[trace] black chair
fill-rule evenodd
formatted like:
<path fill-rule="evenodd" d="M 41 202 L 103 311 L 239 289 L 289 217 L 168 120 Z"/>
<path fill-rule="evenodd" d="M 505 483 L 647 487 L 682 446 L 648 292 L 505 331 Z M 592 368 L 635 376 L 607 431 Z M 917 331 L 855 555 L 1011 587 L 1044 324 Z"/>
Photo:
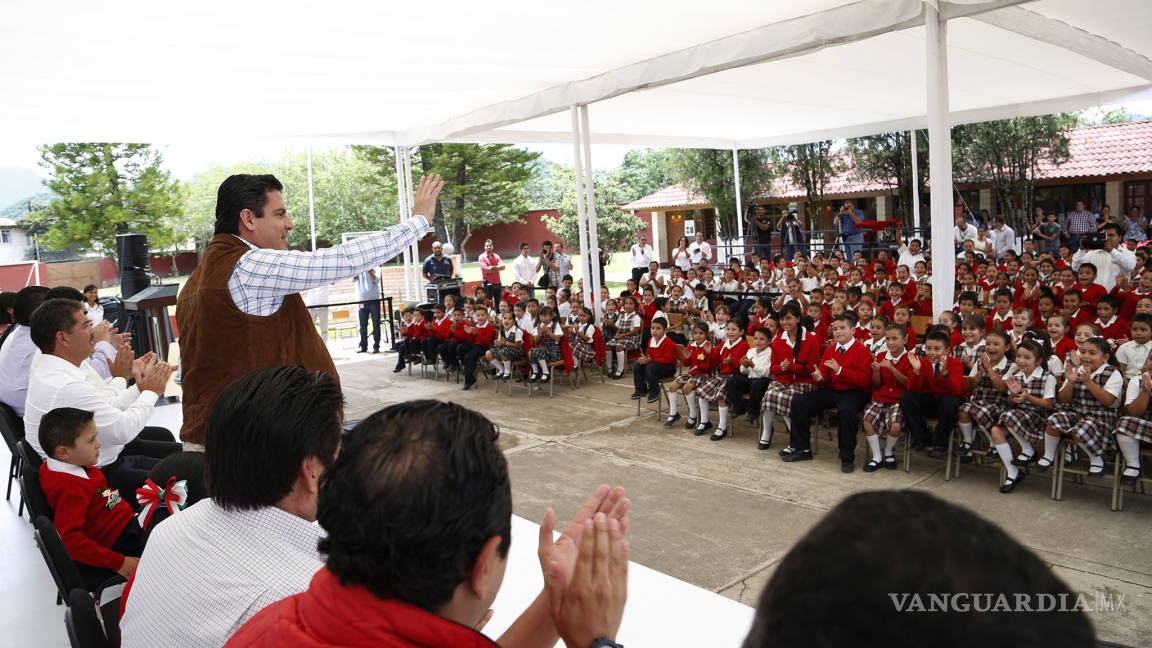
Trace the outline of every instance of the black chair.
<path fill-rule="evenodd" d="M 11 459 L 7 485 L 6 500 L 10 500 L 12 482 L 20 475 L 21 460 L 17 446 L 18 442 L 24 438 L 25 434 L 23 421 L 9 405 L 0 402 L 0 434 L 3 438 L 11 455 Z M 23 515 L 23 500 L 21 500 L 19 514 Z"/>
<path fill-rule="evenodd" d="M 59 603 L 69 596 L 72 590 L 79 588 L 96 594 L 97 599 L 106 588 L 122 583 L 125 579 L 112 570 L 77 563 L 71 559 L 57 530 L 54 526 L 52 520 L 44 516 L 37 516 L 34 521 L 34 538 L 57 586 Z"/>
<path fill-rule="evenodd" d="M 113 633 L 115 616 L 110 617 L 108 613 L 118 614 L 119 597 L 99 608 L 90 593 L 78 587 L 70 593 L 68 599 L 68 607 L 65 613 L 65 623 L 70 643 L 73 648 L 115 648 L 119 645 L 118 627 Z"/>
<path fill-rule="evenodd" d="M 29 509 L 30 519 L 34 520 L 38 516 L 45 516 L 52 519 L 52 512 L 41 487 L 39 476 L 40 467 L 43 462 L 40 457 L 31 446 L 26 439 L 21 439 L 17 445 L 19 454 L 21 458 L 21 472 L 19 478 L 23 500 Z"/>

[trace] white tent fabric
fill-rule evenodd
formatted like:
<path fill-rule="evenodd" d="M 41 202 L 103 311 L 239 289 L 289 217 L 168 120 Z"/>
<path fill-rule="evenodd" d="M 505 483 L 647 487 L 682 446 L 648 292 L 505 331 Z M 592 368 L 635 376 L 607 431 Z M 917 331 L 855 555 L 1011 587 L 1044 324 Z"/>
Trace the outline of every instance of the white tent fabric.
<path fill-rule="evenodd" d="M 703 3 L 680 0 L 592 1 L 575 6 L 519 0 L 485 3 L 445 0 L 428 6 L 348 0 L 326 3 L 212 0 L 190 4 L 117 1 L 95 4 L 10 0 L 0 5 L 0 138 L 37 141 L 104 140 L 170 142 L 219 138 L 301 137 L 410 146 L 437 140 L 540 142 L 571 140 L 568 106 L 592 103 L 593 143 L 744 148 L 926 125 L 923 0 L 719 0 Z M 953 123 L 1062 110 L 1152 95 L 1152 3 L 1145 0 L 955 0 L 939 4 L 949 21 L 950 119 Z"/>

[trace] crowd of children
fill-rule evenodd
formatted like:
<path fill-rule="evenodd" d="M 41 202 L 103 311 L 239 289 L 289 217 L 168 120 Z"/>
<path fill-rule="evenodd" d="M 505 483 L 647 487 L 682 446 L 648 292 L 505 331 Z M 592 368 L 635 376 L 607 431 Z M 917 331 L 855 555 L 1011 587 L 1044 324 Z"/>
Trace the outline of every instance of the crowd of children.
<path fill-rule="evenodd" d="M 576 363 L 599 364 L 615 380 L 632 368 L 635 398 L 659 399 L 661 382 L 685 368 L 668 386 L 670 407 L 667 428 L 681 421 L 680 395 L 688 405 L 686 428 L 717 441 L 727 436 L 731 415 L 762 419 L 759 449 L 769 449 L 777 416 L 789 430 L 789 444 L 779 454 L 788 462 L 811 459 L 809 428 L 814 415 L 836 408 L 842 471 L 852 471 L 860 413 L 870 456 L 863 470 L 895 469 L 894 446 L 907 433 L 912 449 L 944 458 L 953 430 L 959 431 L 954 448 L 964 463 L 974 460 L 978 430 L 988 442 L 983 462 L 1003 462 L 1007 475 L 1000 491 L 1010 493 L 1025 476 L 1024 466 L 1042 472 L 1053 466 L 1061 438 L 1088 456 L 1090 476 L 1103 475 L 1104 456 L 1119 447 L 1124 484 L 1131 484 L 1141 475 L 1139 444 L 1152 441 L 1150 354 L 1152 350 L 1152 270 L 1145 269 L 1149 254 L 1139 249 L 1137 269 L 1108 289 L 1096 282 L 1097 270 L 1090 262 L 1074 268 L 1070 254 L 1007 254 L 998 263 L 969 252 L 958 258 L 955 303 L 935 321 L 913 328 L 913 318 L 933 315 L 933 296 L 926 259 L 898 267 L 883 250 L 870 263 L 858 252 L 851 265 L 838 253 L 793 260 L 756 258 L 746 265 L 736 258 L 721 270 L 708 267 L 673 268 L 666 276 L 656 266 L 614 298 L 602 289 L 603 314 L 597 323 L 567 276 L 561 287 L 549 289 L 543 305 L 516 286 L 494 305 L 482 295 L 435 308 L 430 322 L 418 312 L 407 313 L 397 372 L 414 353 L 464 367 L 467 390 L 475 383 L 476 357 L 487 356 L 500 380 L 512 377 L 514 362 L 527 360 L 526 380 L 547 382 L 551 365 L 569 351 Z M 475 337 L 492 319 L 495 310 L 494 335 Z M 708 416 L 713 403 L 719 408 L 715 429 Z"/>

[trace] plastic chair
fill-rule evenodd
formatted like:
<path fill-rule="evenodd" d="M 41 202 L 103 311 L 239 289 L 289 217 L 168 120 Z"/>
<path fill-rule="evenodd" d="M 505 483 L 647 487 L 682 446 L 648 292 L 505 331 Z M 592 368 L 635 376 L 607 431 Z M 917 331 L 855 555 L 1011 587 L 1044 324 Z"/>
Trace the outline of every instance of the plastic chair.
<path fill-rule="evenodd" d="M 23 421 L 8 404 L 0 403 L 0 434 L 3 438 L 7 446 L 11 456 L 6 495 L 6 500 L 10 500 L 12 483 L 19 476 L 22 461 L 17 448 L 18 442 L 24 438 L 25 434 Z M 23 500 L 20 501 L 19 515 L 23 514 Z"/>
<path fill-rule="evenodd" d="M 106 632 L 105 625 L 101 618 L 104 611 L 97 608 L 96 602 L 88 591 L 78 587 L 70 592 L 68 598 L 68 607 L 65 613 L 65 625 L 72 648 L 114 648 L 118 645 L 118 641 L 113 641 Z M 115 599 L 117 608 L 119 604 L 119 599 Z"/>
<path fill-rule="evenodd" d="M 1118 453 L 1114 465 L 1114 471 L 1112 489 L 1112 511 L 1123 511 L 1124 488 L 1120 483 L 1120 479 L 1126 464 L 1122 454 Z M 1152 477 L 1142 475 L 1131 488 L 1134 493 L 1146 494 L 1145 485 L 1152 482 Z M 1147 462 L 1152 462 L 1152 449 L 1146 444 L 1141 444 L 1140 451 L 1143 466 Z"/>
<path fill-rule="evenodd" d="M 46 516 L 51 518 L 52 514 L 46 498 L 41 487 L 39 479 L 39 472 L 42 461 L 40 457 L 32 448 L 26 439 L 21 439 L 17 445 L 18 451 L 21 458 L 21 472 L 19 478 L 23 500 L 28 507 L 30 519 L 34 520 L 38 516 Z"/>
<path fill-rule="evenodd" d="M 98 597 L 107 588 L 125 582 L 124 578 L 114 571 L 76 563 L 69 556 L 62 540 L 51 519 L 45 516 L 37 516 L 34 522 L 34 539 L 57 586 L 58 592 L 57 600 L 58 604 L 70 595 L 71 591 L 78 588 L 94 593 Z"/>

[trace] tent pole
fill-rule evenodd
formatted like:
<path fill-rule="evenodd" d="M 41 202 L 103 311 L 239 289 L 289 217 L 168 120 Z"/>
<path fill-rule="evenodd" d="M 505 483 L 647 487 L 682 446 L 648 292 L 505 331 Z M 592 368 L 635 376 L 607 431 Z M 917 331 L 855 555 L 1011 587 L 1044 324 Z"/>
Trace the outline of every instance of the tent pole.
<path fill-rule="evenodd" d="M 589 251 L 585 256 L 589 258 L 591 283 L 589 283 L 588 290 L 591 294 L 595 321 L 599 321 L 602 313 L 602 308 L 600 288 L 604 279 L 600 274 L 598 229 L 594 189 L 594 175 L 592 163 L 588 106 L 583 104 L 580 108 L 582 125 L 581 129 L 585 159 L 585 198 L 587 202 L 585 213 L 588 225 Z M 597 262 L 593 263 L 589 254 L 597 254 Z"/>
<path fill-rule="evenodd" d="M 310 144 L 306 149 L 308 184 L 309 206 L 310 234 L 311 240 L 311 248 L 312 252 L 316 252 L 316 227 L 314 205 L 313 170 L 311 151 Z"/>
<path fill-rule="evenodd" d="M 954 295 L 955 249 L 951 230 L 954 224 L 952 194 L 952 164 L 949 110 L 947 56 L 947 22 L 940 19 L 939 12 L 934 3 L 925 3 L 927 86 L 927 115 L 929 143 L 929 162 L 931 177 L 930 197 L 933 304 L 933 317 L 937 319 L 942 312 L 951 308 Z"/>
<path fill-rule="evenodd" d="M 583 296 L 583 302 L 586 307 L 592 307 L 591 292 L 591 279 L 590 268 L 587 257 L 588 243 L 586 220 L 587 216 L 586 211 L 582 158 L 582 151 L 583 141 L 580 130 L 579 108 L 574 104 L 570 108 L 574 153 L 574 179 L 577 203 L 578 242 L 577 246 L 580 251 L 580 266 L 585 282 L 585 288 Z"/>
<path fill-rule="evenodd" d="M 733 147 L 732 154 L 734 172 L 736 207 L 736 217 L 737 233 L 741 252 L 740 257 L 743 258 L 746 247 L 744 243 L 744 229 L 743 225 L 744 221 L 743 215 L 742 194 L 740 175 L 739 169 L 738 148 Z M 729 249 L 728 256 L 732 256 Z"/>
<path fill-rule="evenodd" d="M 394 158 L 398 195 L 398 207 L 401 223 L 409 218 L 406 202 L 406 192 L 404 188 L 403 173 L 401 158 L 401 147 L 397 146 L 394 149 Z M 405 248 L 403 252 L 403 260 L 405 295 L 406 300 L 413 300 L 411 270 L 411 248 Z"/>
<path fill-rule="evenodd" d="M 912 220 L 912 226 L 917 227 L 921 226 L 920 206 L 921 198 L 918 188 L 918 161 L 917 138 L 916 129 L 911 129 L 910 134 L 911 160 L 912 192 L 911 198 L 913 219 Z"/>
<path fill-rule="evenodd" d="M 404 182 L 406 197 L 406 205 L 410 217 L 414 204 L 414 189 L 412 185 L 412 150 L 405 147 L 403 156 Z M 411 253 L 413 261 L 413 291 L 416 299 L 421 299 L 423 294 L 423 280 L 421 272 L 418 268 L 420 263 L 418 241 L 411 244 Z M 423 215 L 430 220 L 434 218 L 434 214 Z"/>

